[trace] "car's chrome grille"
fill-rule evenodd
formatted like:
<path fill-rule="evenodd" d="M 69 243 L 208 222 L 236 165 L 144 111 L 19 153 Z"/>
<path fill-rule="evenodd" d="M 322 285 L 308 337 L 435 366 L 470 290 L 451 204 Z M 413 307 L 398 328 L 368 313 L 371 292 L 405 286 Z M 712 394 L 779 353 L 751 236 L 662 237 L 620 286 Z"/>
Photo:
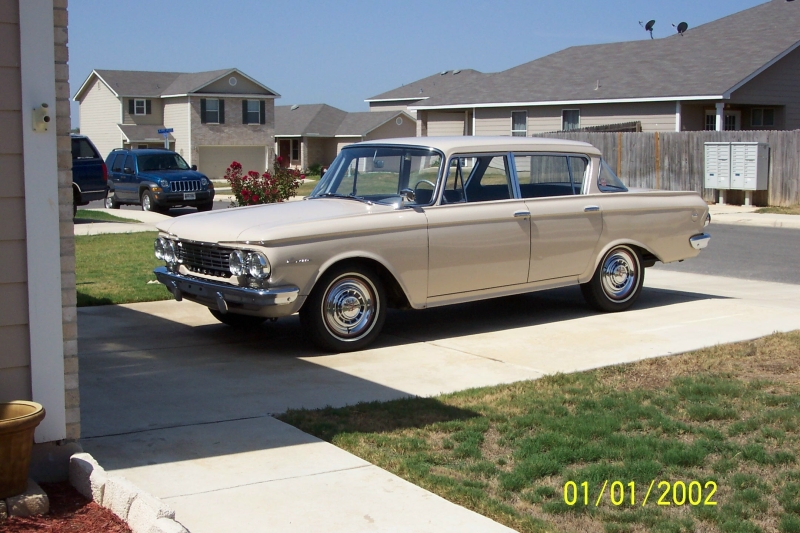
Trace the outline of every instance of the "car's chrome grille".
<path fill-rule="evenodd" d="M 171 192 L 186 192 L 201 191 L 201 184 L 200 180 L 185 180 L 181 181 L 171 181 Z"/>
<path fill-rule="evenodd" d="M 189 270 L 195 272 L 229 278 L 231 275 L 229 268 L 229 257 L 233 249 L 220 247 L 209 244 L 199 243 L 194 243 L 179 241 L 177 248 L 177 253 L 179 261 Z"/>

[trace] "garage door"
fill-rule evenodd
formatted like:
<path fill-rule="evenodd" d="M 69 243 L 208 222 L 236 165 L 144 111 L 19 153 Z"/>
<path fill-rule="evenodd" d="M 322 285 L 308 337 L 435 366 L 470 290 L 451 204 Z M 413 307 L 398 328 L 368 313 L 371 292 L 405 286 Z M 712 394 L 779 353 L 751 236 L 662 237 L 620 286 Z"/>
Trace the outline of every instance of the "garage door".
<path fill-rule="evenodd" d="M 266 168 L 266 146 L 199 146 L 199 155 L 198 170 L 211 178 L 223 177 L 226 170 L 233 161 L 239 162 L 242 166 L 245 173 L 251 170 L 264 172 Z"/>

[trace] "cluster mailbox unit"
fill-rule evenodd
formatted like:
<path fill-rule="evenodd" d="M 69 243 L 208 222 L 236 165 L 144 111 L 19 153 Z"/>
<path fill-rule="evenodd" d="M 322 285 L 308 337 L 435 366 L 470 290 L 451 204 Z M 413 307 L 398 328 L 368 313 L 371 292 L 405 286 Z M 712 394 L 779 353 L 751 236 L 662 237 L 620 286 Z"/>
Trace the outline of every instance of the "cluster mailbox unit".
<path fill-rule="evenodd" d="M 768 143 L 750 142 L 706 142 L 705 147 L 705 188 L 719 190 L 719 204 L 725 204 L 725 190 L 745 190 L 745 205 L 752 205 L 752 192 L 758 190 L 767 190 L 768 186 L 769 160 L 769 147 Z"/>

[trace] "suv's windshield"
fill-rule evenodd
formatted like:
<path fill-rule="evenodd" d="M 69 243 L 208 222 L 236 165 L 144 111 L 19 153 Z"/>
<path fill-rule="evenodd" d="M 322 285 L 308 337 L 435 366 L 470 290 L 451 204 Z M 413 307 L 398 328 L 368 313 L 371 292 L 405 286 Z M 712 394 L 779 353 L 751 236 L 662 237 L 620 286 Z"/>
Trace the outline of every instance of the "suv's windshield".
<path fill-rule="evenodd" d="M 165 170 L 187 170 L 190 168 L 183 158 L 179 155 L 175 153 L 168 153 L 158 154 L 138 155 L 139 172 Z"/>
<path fill-rule="evenodd" d="M 414 191 L 416 199 L 410 205 L 429 205 L 432 201 L 436 182 L 441 164 L 441 154 L 428 149 L 387 146 L 360 146 L 343 149 L 309 197 L 347 197 L 385 203 L 396 203 L 405 188 Z"/>

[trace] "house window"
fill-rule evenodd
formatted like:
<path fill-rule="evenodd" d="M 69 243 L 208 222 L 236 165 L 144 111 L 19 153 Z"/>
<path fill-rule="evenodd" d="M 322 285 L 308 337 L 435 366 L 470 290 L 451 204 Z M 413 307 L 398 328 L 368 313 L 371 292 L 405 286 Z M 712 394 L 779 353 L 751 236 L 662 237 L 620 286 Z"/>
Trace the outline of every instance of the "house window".
<path fill-rule="evenodd" d="M 264 123 L 262 120 L 262 102 L 258 100 L 243 100 L 243 124 L 260 124 Z"/>
<path fill-rule="evenodd" d="M 705 125 L 704 129 L 707 131 L 716 131 L 716 111 L 710 110 L 706 110 L 705 119 Z"/>
<path fill-rule="evenodd" d="M 129 115 L 150 115 L 152 111 L 151 106 L 151 100 L 143 99 L 128 99 L 128 111 Z"/>
<path fill-rule="evenodd" d="M 299 161 L 300 157 L 300 139 L 291 139 L 291 161 Z"/>
<path fill-rule="evenodd" d="M 220 123 L 219 116 L 219 99 L 205 99 L 205 123 Z"/>
<path fill-rule="evenodd" d="M 562 131 L 568 131 L 575 130 L 580 128 L 580 110 L 562 110 Z"/>
<path fill-rule="evenodd" d="M 512 122 L 511 131 L 511 136 L 516 136 L 527 137 L 527 112 L 523 111 L 516 111 L 511 113 Z"/>
<path fill-rule="evenodd" d="M 751 114 L 751 126 L 756 127 L 774 126 L 774 109 L 770 108 L 753 108 Z"/>
<path fill-rule="evenodd" d="M 737 124 L 737 115 L 733 114 L 727 114 L 726 112 L 724 119 L 725 124 L 724 129 L 727 131 L 735 131 L 740 129 Z"/>

